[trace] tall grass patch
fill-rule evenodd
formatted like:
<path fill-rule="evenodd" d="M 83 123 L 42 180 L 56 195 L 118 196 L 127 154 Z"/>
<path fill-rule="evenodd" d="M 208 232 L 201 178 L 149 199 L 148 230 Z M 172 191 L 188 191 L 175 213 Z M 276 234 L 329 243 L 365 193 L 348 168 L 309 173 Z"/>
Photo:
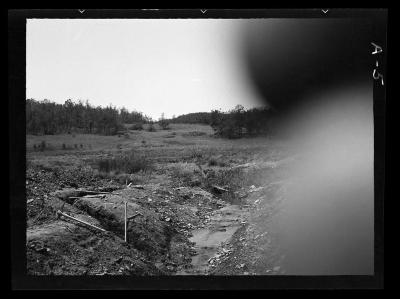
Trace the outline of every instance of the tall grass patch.
<path fill-rule="evenodd" d="M 154 167 L 153 163 L 148 159 L 145 155 L 136 153 L 132 151 L 131 152 L 119 154 L 115 156 L 111 157 L 105 157 L 98 159 L 96 163 L 99 171 L 108 173 L 112 172 L 119 173 L 125 173 L 130 174 L 135 173 L 141 171 L 151 171 Z"/>

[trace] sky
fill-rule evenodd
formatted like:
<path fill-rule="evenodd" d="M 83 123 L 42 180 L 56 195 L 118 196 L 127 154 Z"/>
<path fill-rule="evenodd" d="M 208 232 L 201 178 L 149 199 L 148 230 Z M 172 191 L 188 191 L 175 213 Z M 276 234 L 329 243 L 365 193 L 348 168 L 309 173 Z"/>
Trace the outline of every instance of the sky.
<path fill-rule="evenodd" d="M 93 105 L 125 107 L 129 110 L 137 110 L 157 120 L 164 112 L 166 117 L 192 112 L 210 111 L 214 109 L 228 110 L 239 104 L 247 108 L 261 105 L 257 95 L 249 83 L 241 62 L 238 43 L 244 20 L 213 19 L 51 19 L 28 19 L 27 27 L 26 97 L 38 100 L 46 99 L 63 104 L 67 99 L 88 101 Z"/>

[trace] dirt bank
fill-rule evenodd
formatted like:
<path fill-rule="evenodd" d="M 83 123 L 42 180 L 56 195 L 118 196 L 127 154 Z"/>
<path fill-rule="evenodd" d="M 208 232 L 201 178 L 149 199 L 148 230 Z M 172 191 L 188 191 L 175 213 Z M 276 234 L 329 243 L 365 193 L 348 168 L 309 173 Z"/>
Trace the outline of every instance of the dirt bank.
<path fill-rule="evenodd" d="M 28 220 L 29 224 L 27 232 L 28 272 L 32 274 L 61 274 L 65 275 L 86 274 L 124 274 L 147 275 L 172 274 L 191 267 L 191 257 L 195 252 L 190 237 L 193 229 L 201 229 L 205 224 L 214 210 L 227 204 L 208 192 L 198 187 L 171 188 L 158 184 L 150 184 L 134 187 L 118 186 L 122 189 L 115 190 L 106 194 L 88 195 L 81 189 L 69 188 L 48 192 L 57 187 L 57 184 L 47 185 L 41 182 L 51 174 L 39 170 L 33 174 L 40 187 L 32 190 L 44 193 L 39 205 L 28 204 Z M 56 217 L 57 210 L 70 216 L 104 229 L 107 233 L 93 229 L 62 216 Z M 127 234 L 128 242 L 124 243 L 124 203 L 127 202 L 128 225 Z M 28 185 L 33 184 L 32 179 Z"/>

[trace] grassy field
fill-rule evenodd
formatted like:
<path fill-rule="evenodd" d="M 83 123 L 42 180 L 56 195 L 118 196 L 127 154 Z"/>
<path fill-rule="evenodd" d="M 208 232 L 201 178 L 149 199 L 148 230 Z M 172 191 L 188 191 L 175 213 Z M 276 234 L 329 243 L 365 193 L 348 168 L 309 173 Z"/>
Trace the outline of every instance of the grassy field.
<path fill-rule="evenodd" d="M 26 135 L 27 160 L 47 165 L 74 165 L 102 156 L 113 155 L 132 150 L 145 156 L 158 164 L 192 162 L 197 159 L 202 164 L 208 164 L 216 166 L 224 164 L 229 165 L 240 163 L 244 163 L 250 160 L 258 160 L 273 159 L 281 154 L 282 143 L 273 141 L 266 137 L 244 138 L 234 140 L 215 138 L 211 127 L 206 125 L 188 124 L 172 124 L 169 130 L 162 130 L 156 126 L 157 131 L 149 132 L 145 129 L 141 131 L 129 131 L 128 135 L 107 136 L 88 134 L 71 134 L 38 136 Z M 39 148 L 45 142 L 44 149 Z M 222 163 L 218 163 L 221 159 Z"/>

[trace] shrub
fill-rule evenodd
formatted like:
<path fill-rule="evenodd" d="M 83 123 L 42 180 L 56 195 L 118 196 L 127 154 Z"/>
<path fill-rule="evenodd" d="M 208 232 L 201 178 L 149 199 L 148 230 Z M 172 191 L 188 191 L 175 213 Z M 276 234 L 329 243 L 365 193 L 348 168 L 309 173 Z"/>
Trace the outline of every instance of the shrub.
<path fill-rule="evenodd" d="M 169 128 L 169 124 L 170 124 L 168 120 L 166 119 L 165 118 L 164 114 L 163 112 L 160 118 L 158 123 L 160 127 L 164 130 L 168 130 Z"/>
<path fill-rule="evenodd" d="M 232 196 L 234 195 L 231 193 L 237 190 L 244 186 L 247 182 L 245 175 L 241 169 L 226 169 L 218 171 L 211 171 L 207 172 L 207 177 L 204 184 L 205 189 L 208 189 L 209 191 L 213 191 L 213 186 L 219 186 L 230 190 L 229 194 Z"/>
<path fill-rule="evenodd" d="M 76 144 L 74 144 L 74 148 L 77 149 L 78 147 L 78 145 Z"/>
<path fill-rule="evenodd" d="M 147 131 L 151 132 L 155 132 L 156 130 L 153 124 L 150 123 L 147 129 Z"/>
<path fill-rule="evenodd" d="M 42 139 L 40 146 L 40 150 L 43 151 L 44 151 L 44 150 L 46 147 L 46 142 L 43 140 Z"/>
<path fill-rule="evenodd" d="M 212 157 L 212 159 L 211 157 L 208 163 L 208 166 L 217 166 L 218 164 L 218 162 L 216 158 Z"/>
<path fill-rule="evenodd" d="M 143 130 L 143 124 L 141 123 L 136 123 L 132 125 L 127 129 L 132 130 Z"/>
<path fill-rule="evenodd" d="M 195 172 L 196 168 L 191 164 L 180 164 L 175 166 L 171 169 L 171 173 L 172 177 L 180 181 L 180 185 L 192 186 L 196 184 L 198 180 L 198 176 Z"/>
<path fill-rule="evenodd" d="M 99 171 L 108 173 L 112 171 L 116 173 L 125 173 L 130 174 L 142 171 L 152 170 L 153 166 L 150 160 L 146 156 L 135 153 L 132 150 L 131 152 L 118 155 L 114 157 L 101 158 L 97 160 L 97 164 Z"/>
<path fill-rule="evenodd" d="M 183 136 L 194 136 L 192 137 L 200 136 L 204 136 L 208 134 L 206 132 L 196 131 L 190 131 L 192 132 L 184 133 Z"/>
<path fill-rule="evenodd" d="M 169 128 L 169 122 L 165 119 L 163 119 L 159 121 L 159 123 L 160 127 L 164 130 L 168 130 Z"/>
<path fill-rule="evenodd" d="M 228 165 L 224 162 L 219 160 L 215 157 L 211 157 L 208 162 L 208 166 L 217 166 L 224 167 Z"/>
<path fill-rule="evenodd" d="M 191 152 L 189 158 L 192 159 L 199 159 L 203 158 L 203 155 L 201 151 L 195 148 L 193 148 L 189 151 Z"/>

